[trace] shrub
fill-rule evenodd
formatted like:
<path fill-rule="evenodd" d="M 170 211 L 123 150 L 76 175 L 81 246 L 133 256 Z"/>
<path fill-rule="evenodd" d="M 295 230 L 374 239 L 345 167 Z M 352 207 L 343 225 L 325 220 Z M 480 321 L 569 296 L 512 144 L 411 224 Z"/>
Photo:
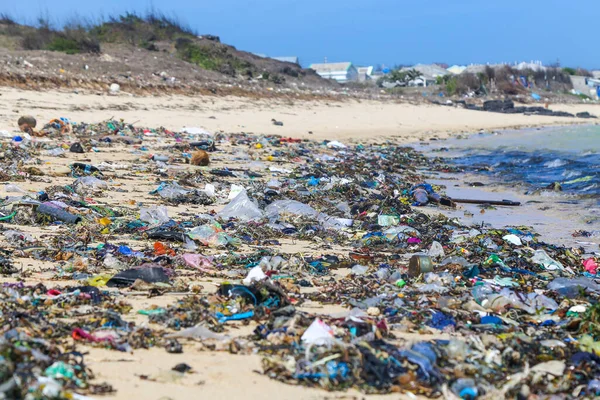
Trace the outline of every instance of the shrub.
<path fill-rule="evenodd" d="M 458 81 L 457 77 L 451 77 L 446 83 L 445 90 L 446 88 L 446 93 L 451 96 L 455 94 L 457 94 L 458 85 Z"/>

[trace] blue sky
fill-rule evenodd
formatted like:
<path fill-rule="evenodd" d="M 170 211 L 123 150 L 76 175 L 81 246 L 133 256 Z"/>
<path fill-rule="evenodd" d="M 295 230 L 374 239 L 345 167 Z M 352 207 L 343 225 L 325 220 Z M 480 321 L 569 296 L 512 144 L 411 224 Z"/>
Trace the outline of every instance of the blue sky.
<path fill-rule="evenodd" d="M 18 19 L 33 20 L 35 16 L 47 11 L 55 22 L 74 14 L 89 17 L 134 11 L 144 12 L 152 7 L 167 14 L 176 16 L 202 33 L 218 34 L 223 42 L 234 45 L 239 49 L 275 56 L 298 55 L 304 65 L 322 61 L 326 56 L 329 61 L 351 61 L 358 65 L 381 64 L 387 65 L 438 62 L 466 64 L 473 63 L 541 60 L 547 64 L 560 60 L 562 66 L 600 68 L 600 50 L 597 45 L 598 32 L 597 15 L 600 8 L 597 0 L 573 0 L 568 2 L 555 0 L 348 0 L 175 0 L 166 1 L 130 0 L 102 0 L 98 1 L 72 0 L 21 0 L 16 2 L 7 0 L 0 7 L 0 11 L 7 12 Z"/>

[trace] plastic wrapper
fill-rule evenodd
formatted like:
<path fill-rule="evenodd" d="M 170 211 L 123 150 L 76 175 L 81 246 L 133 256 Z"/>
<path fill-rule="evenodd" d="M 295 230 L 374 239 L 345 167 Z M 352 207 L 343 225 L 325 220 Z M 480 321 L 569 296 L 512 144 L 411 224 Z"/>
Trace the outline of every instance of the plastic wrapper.
<path fill-rule="evenodd" d="M 191 254 L 183 254 L 182 257 L 186 264 L 191 267 L 201 269 L 212 269 L 213 264 L 210 258 L 199 254 Z"/>
<path fill-rule="evenodd" d="M 199 242 L 206 246 L 216 247 L 225 246 L 231 243 L 237 243 L 237 241 L 225 233 L 221 227 L 216 221 L 211 224 L 207 224 L 196 227 L 189 231 L 188 234 L 189 238 Z"/>

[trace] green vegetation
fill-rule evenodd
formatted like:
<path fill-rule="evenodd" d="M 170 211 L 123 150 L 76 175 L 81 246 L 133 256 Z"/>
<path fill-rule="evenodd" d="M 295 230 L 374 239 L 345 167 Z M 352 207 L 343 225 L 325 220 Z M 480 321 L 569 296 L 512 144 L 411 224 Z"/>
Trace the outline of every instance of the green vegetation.
<path fill-rule="evenodd" d="M 565 67 L 566 68 L 562 68 L 562 72 L 572 76 L 576 75 L 577 76 L 581 76 L 592 77 L 592 76 L 591 72 L 583 68 L 579 68 Z"/>
<path fill-rule="evenodd" d="M 585 94 L 581 93 L 577 94 L 572 94 L 582 100 L 591 100 L 593 99 L 589 96 Z M 567 93 L 571 94 L 570 92 Z"/>
<path fill-rule="evenodd" d="M 180 58 L 188 62 L 195 64 L 204 69 L 208 70 L 217 71 L 225 74 L 234 76 L 238 73 L 251 77 L 253 75 L 252 70 L 252 65 L 248 62 L 235 57 L 230 54 L 227 47 L 223 46 L 213 46 L 203 45 L 195 42 L 190 39 L 179 39 L 176 44 L 177 53 Z"/>
<path fill-rule="evenodd" d="M 446 92 L 449 96 L 457 94 L 458 88 L 458 79 L 455 77 L 450 77 L 446 82 L 446 87 L 445 85 Z"/>
<path fill-rule="evenodd" d="M 180 38 L 196 38 L 197 34 L 193 30 L 176 19 L 168 17 L 152 10 L 144 17 L 134 13 L 129 13 L 116 17 L 110 17 L 106 20 L 99 23 L 93 23 L 79 19 L 73 19 L 61 29 L 54 28 L 46 18 L 39 18 L 35 26 L 18 25 L 9 15 L 0 14 L 0 34 L 20 38 L 22 48 L 26 50 L 46 50 L 64 52 L 68 54 L 85 53 L 99 53 L 101 43 L 124 43 L 144 48 L 150 50 L 157 51 L 156 41 L 174 41 Z"/>
<path fill-rule="evenodd" d="M 151 11 L 144 16 L 134 13 L 130 13 L 93 22 L 80 18 L 72 18 L 60 29 L 53 26 L 47 18 L 39 18 L 35 26 L 21 25 L 5 14 L 0 14 L 0 43 L 11 49 L 18 50 L 48 50 L 69 54 L 100 53 L 102 44 L 126 45 L 151 51 L 161 51 L 168 52 L 187 62 L 194 64 L 203 69 L 213 71 L 232 76 L 243 76 L 249 78 L 259 76 L 268 70 L 263 79 L 276 84 L 285 83 L 285 77 L 289 76 L 297 78 L 306 74 L 299 66 L 281 65 L 266 59 L 262 60 L 221 43 L 217 36 L 207 35 L 200 38 L 195 31 L 178 20 L 155 11 Z"/>
<path fill-rule="evenodd" d="M 48 46 L 48 50 L 55 51 L 59 51 L 64 52 L 68 54 L 74 54 L 79 53 L 81 49 L 80 50 L 79 44 L 75 40 L 63 37 L 56 37 Z"/>
<path fill-rule="evenodd" d="M 168 17 L 162 14 L 153 11 L 144 17 L 134 13 L 127 13 L 124 15 L 116 17 L 112 17 L 98 25 L 89 27 L 89 35 L 102 43 L 126 43 L 146 48 L 155 42 L 160 41 L 172 41 L 181 38 L 194 38 L 197 36 L 196 32 L 176 19 Z"/>
<path fill-rule="evenodd" d="M 422 75 L 420 72 L 414 69 L 406 70 L 403 71 L 402 68 L 396 68 L 389 73 L 385 76 L 379 79 L 378 83 L 380 87 L 383 82 L 397 82 L 407 84 L 409 82 L 418 78 Z"/>

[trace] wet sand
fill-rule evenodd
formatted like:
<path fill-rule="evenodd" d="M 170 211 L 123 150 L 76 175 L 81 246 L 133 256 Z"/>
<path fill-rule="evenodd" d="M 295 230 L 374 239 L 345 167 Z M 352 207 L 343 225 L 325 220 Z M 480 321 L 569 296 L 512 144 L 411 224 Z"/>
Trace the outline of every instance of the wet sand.
<path fill-rule="evenodd" d="M 581 122 L 573 119 L 494 114 L 435 106 L 349 102 L 336 104 L 270 104 L 265 102 L 234 99 L 172 97 L 168 98 L 103 97 L 91 95 L 22 92 L 10 89 L 1 89 L 0 128 L 12 132 L 18 115 L 34 114 L 40 122 L 63 116 L 75 121 L 96 122 L 115 116 L 148 127 L 165 126 L 176 129 L 186 126 L 200 126 L 212 130 L 222 129 L 228 132 L 252 131 L 315 139 L 376 140 L 392 137 L 408 144 L 419 138 L 446 137 L 458 132 L 526 125 Z M 107 381 L 119 391 L 104 398 L 119 399 L 145 399 L 234 398 L 255 399 L 269 397 L 288 399 L 321 399 L 380 398 L 385 396 L 366 396 L 355 391 L 331 393 L 277 382 L 255 372 L 261 370 L 259 355 L 230 354 L 226 351 L 209 351 L 199 342 L 185 342 L 184 354 L 168 354 L 163 349 L 137 350 L 131 354 L 88 347 L 87 363 L 96 374 L 97 382 Z M 41 182 L 17 182 L 23 189 L 34 192 L 51 185 L 72 184 L 73 178 L 64 175 L 64 167 L 74 161 L 88 159 L 92 165 L 109 161 L 117 164 L 128 165 L 144 156 L 133 153 L 131 147 L 118 145 L 98 152 L 81 155 L 66 152 L 66 158 L 42 157 L 44 164 L 38 167 L 46 173 Z M 142 174 L 131 176 L 126 168 L 107 172 L 111 187 L 123 189 L 127 192 L 108 191 L 94 200 L 112 207 L 124 207 L 133 210 L 158 203 L 157 198 L 148 194 L 157 184 Z M 545 229 L 537 218 L 548 219 L 547 213 L 532 206 L 519 211 L 500 209 L 478 215 L 471 222 L 483 221 L 510 225 L 516 222 Z M 52 280 L 58 263 L 21 259 L 20 264 L 24 271 L 30 271 L 24 283 L 75 284 L 67 280 Z M 168 294 L 154 299 L 130 294 L 123 298 L 132 304 L 133 310 L 125 319 L 145 325 L 147 318 L 135 313 L 154 305 L 162 306 L 172 303 L 178 295 Z M 302 251 L 305 255 L 340 251 L 345 249 L 324 250 L 312 243 L 296 241 L 282 245 L 278 251 L 291 253 Z M 212 206 L 187 205 L 169 208 L 169 216 L 176 218 L 184 213 L 195 214 L 221 209 L 223 204 Z M 13 226 L 38 238 L 42 235 L 68 235 L 70 229 L 64 225 L 44 228 Z M 208 279 L 190 275 L 189 279 L 203 286 L 201 294 L 213 293 L 220 279 Z M 189 363 L 196 373 L 176 378 L 168 371 L 179 362 Z M 215 153 L 211 167 L 244 165 L 244 161 L 234 161 L 228 156 Z M 257 324 L 252 322 L 248 325 L 233 323 L 227 333 L 233 336 L 242 336 L 252 331 Z M 306 304 L 313 313 L 331 313 L 340 311 L 341 307 Z M 401 342 L 421 340 L 427 336 L 394 332 Z M 162 137 L 148 137 L 145 143 L 150 147 L 168 144 Z M 448 193 L 480 195 L 448 185 Z M 129 244 L 136 250 L 149 246 L 150 241 Z M 283 128 L 271 125 L 271 117 L 284 121 Z M 390 394 L 386 398 L 417 398 L 411 395 Z M 110 242 L 126 242 L 128 237 L 115 237 Z M 598 107 L 580 107 L 600 114 Z M 0 187 L 0 196 L 14 195 Z M 198 167 L 179 165 L 180 169 L 193 169 Z M 448 176 L 436 176 L 448 184 Z M 505 193 L 493 193 L 500 198 L 506 198 Z M 219 253 L 212 248 L 204 253 Z M 433 330 L 430 337 L 440 337 Z M 430 212 L 437 213 L 439 209 L 429 208 Z M 128 204 L 129 199 L 135 199 L 135 204 Z M 553 239 L 567 238 L 562 234 Z M 15 281 L 4 277 L 2 281 Z M 564 106 L 572 111 L 574 106 Z"/>

